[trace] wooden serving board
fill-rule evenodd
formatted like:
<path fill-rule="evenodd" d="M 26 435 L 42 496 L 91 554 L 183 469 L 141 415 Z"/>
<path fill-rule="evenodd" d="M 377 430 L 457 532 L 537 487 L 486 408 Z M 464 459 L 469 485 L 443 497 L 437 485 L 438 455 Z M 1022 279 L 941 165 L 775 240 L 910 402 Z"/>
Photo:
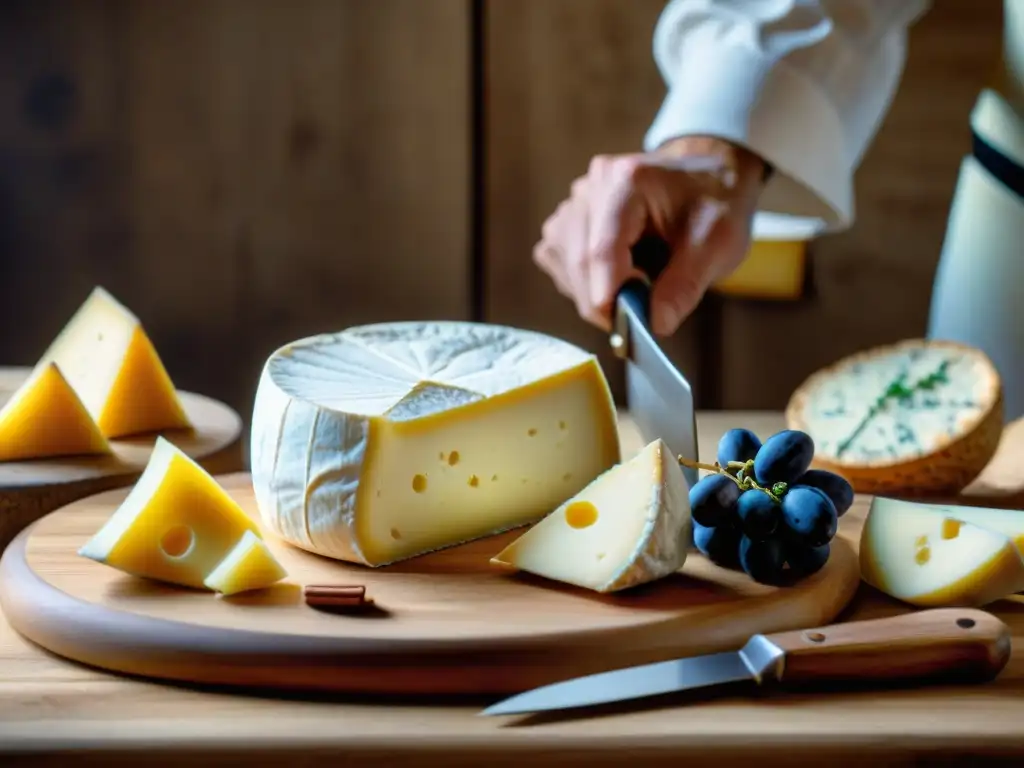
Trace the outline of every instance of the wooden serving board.
<path fill-rule="evenodd" d="M 134 482 L 146 466 L 156 438 L 154 434 L 127 439 L 110 440 L 114 455 L 101 456 L 63 457 L 41 460 L 0 463 L 0 552 L 19 531 L 45 514 L 73 501 L 108 489 L 126 486 Z M 238 414 L 225 404 L 207 397 L 187 392 L 180 392 L 182 403 L 195 429 L 163 432 L 165 437 L 212 472 L 233 472 L 243 468 L 241 446 L 242 422 Z M 26 367 L 0 368 L 0 408 L 30 375 L 31 368 Z"/>
<path fill-rule="evenodd" d="M 490 566 L 489 559 L 517 534 L 513 532 L 379 569 L 370 569 L 311 555 L 268 535 L 269 544 L 289 573 L 289 580 L 268 590 L 227 598 L 130 577 L 77 555 L 77 548 L 96 532 L 128 492 L 121 489 L 82 499 L 44 518 L 16 537 L 0 561 L 0 606 L 11 625 L 24 636 L 60 656 L 117 672 L 196 683 L 330 691 L 416 694 L 512 692 L 571 676 L 637 663 L 739 647 L 751 634 L 820 625 L 832 621 L 850 600 L 861 581 L 852 545 L 838 536 L 830 562 L 817 575 L 789 588 L 768 588 L 692 554 L 679 575 L 610 597 L 521 574 L 506 574 Z M 300 584 L 364 584 L 379 609 L 364 616 L 325 613 L 304 605 Z M 249 475 L 236 473 L 219 479 L 248 512 L 258 519 Z"/>

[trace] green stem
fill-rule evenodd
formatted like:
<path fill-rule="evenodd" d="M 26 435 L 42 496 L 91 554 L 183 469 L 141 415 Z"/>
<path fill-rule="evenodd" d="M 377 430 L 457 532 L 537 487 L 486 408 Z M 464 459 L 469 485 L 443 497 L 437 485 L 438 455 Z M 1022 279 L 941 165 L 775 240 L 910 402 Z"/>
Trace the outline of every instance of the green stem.
<path fill-rule="evenodd" d="M 691 461 L 678 455 L 677 460 L 679 464 L 690 468 L 707 470 L 727 477 L 737 484 L 741 491 L 745 491 L 753 489 L 766 493 L 775 503 L 781 503 L 781 499 L 786 491 L 786 484 L 778 483 L 770 489 L 759 485 L 750 475 L 753 470 L 753 460 L 745 462 L 731 461 L 724 469 L 717 461 L 713 464 L 708 464 L 697 461 Z M 730 468 L 738 470 L 736 474 L 729 472 Z"/>

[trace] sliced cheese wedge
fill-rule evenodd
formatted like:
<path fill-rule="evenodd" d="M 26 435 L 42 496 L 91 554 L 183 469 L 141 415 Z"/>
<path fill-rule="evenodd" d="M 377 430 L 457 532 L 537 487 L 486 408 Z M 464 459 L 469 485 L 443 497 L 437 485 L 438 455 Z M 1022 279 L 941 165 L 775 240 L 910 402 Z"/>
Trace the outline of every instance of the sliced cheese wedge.
<path fill-rule="evenodd" d="M 616 412 L 607 382 L 594 355 L 562 341 L 540 334 L 501 326 L 455 322 L 374 324 L 298 341 L 275 352 L 266 363 L 258 386 L 252 422 L 251 465 L 256 497 L 264 524 L 291 544 L 325 556 L 377 567 L 537 521 L 620 459 Z"/>
<path fill-rule="evenodd" d="M 1024 560 L 1009 536 L 955 518 L 937 509 L 876 497 L 872 503 L 860 542 L 860 565 L 864 581 L 891 596 L 919 607 L 955 607 L 980 606 L 1010 595 L 1024 587 Z"/>
<path fill-rule="evenodd" d="M 189 428 L 191 424 L 160 358 L 137 317 L 101 287 L 96 287 L 41 358 L 40 364 L 55 362 L 76 391 L 103 434 L 109 438 L 173 429 Z"/>
<path fill-rule="evenodd" d="M 607 471 L 492 558 L 492 562 L 603 593 L 618 591 L 667 576 L 683 566 L 690 538 L 691 523 L 687 484 L 676 459 L 663 441 L 657 440 L 648 445 L 634 458 Z"/>
<path fill-rule="evenodd" d="M 74 391 L 55 364 L 50 363 L 36 368 L 0 410 L 0 461 L 15 461 L 79 455 L 102 455 L 111 453 L 111 447 Z"/>
<path fill-rule="evenodd" d="M 225 558 L 204 581 L 206 587 L 217 592 L 227 595 L 266 588 L 287 577 L 287 573 L 270 551 L 264 540 L 248 529 L 238 543 Z"/>
<path fill-rule="evenodd" d="M 158 437 L 145 471 L 124 501 L 102 528 L 79 550 L 79 554 L 127 573 L 183 586 L 204 588 L 206 579 L 233 549 L 248 531 L 262 539 L 256 524 L 206 470 L 163 437 Z"/>
<path fill-rule="evenodd" d="M 917 510 L 928 511 L 949 517 L 999 533 L 1012 539 L 1020 552 L 1024 553 L 1024 510 L 1005 509 L 913 502 L 879 498 L 876 503 L 895 514 L 900 514 L 900 510 Z"/>

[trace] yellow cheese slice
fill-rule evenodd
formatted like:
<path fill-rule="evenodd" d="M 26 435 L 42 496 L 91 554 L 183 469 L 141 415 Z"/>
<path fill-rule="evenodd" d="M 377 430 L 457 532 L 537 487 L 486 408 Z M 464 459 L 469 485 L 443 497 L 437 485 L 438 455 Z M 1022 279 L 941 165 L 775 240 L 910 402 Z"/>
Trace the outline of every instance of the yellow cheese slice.
<path fill-rule="evenodd" d="M 79 398 L 56 366 L 52 363 L 36 368 L 0 411 L 0 461 L 12 461 L 92 454 L 109 454 L 112 449 Z"/>
<path fill-rule="evenodd" d="M 203 468 L 167 440 L 159 436 L 146 469 L 125 500 L 101 529 L 79 550 L 79 554 L 130 574 L 184 586 L 203 588 L 206 579 L 239 542 L 247 530 L 262 538 L 257 525 Z"/>
<path fill-rule="evenodd" d="M 745 259 L 732 273 L 713 284 L 711 291 L 721 295 L 748 298 L 778 300 L 794 300 L 800 298 L 804 290 L 807 246 L 806 241 L 788 240 L 778 241 L 764 240 L 753 242 Z"/>
<path fill-rule="evenodd" d="M 96 287 L 41 358 L 41 364 L 55 362 L 77 393 L 104 435 L 111 438 L 164 430 L 187 428 L 191 426 L 174 386 L 160 358 L 137 317 L 101 287 Z"/>
<path fill-rule="evenodd" d="M 633 458 L 608 470 L 492 558 L 492 563 L 509 566 L 547 578 L 604 593 L 617 591 L 661 578 L 678 570 L 684 564 L 690 539 L 691 523 L 687 484 L 676 459 L 663 441 L 655 440 Z"/>
<path fill-rule="evenodd" d="M 920 607 L 981 606 L 1012 594 L 1024 587 L 1024 561 L 1013 541 L 1008 536 L 953 517 L 938 509 L 876 497 L 872 503 L 860 542 L 860 563 L 863 580 L 890 596 Z"/>
<path fill-rule="evenodd" d="M 264 540 L 251 531 L 245 531 L 242 538 L 226 557 L 204 581 L 206 587 L 217 592 L 227 595 L 266 588 L 286 577 L 287 573 L 270 551 Z"/>

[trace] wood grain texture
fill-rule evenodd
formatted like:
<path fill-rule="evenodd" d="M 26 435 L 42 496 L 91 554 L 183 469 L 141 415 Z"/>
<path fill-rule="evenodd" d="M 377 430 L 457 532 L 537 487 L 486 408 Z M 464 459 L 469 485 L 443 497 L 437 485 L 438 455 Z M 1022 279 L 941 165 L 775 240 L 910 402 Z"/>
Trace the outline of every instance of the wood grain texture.
<path fill-rule="evenodd" d="M 0 19 L 0 327 L 20 330 L 0 336 L 0 364 L 31 364 L 95 283 L 103 284 L 140 316 L 178 387 L 226 401 L 248 421 L 259 369 L 275 347 L 299 337 L 372 321 L 469 317 L 469 4 L 463 0 L 185 0 L 169 3 L 122 0 L 43 0 L 2 4 Z"/>
<path fill-rule="evenodd" d="M 203 766 L 220 766 L 236 760 L 262 766 L 289 766 L 333 760 L 368 766 L 497 766 L 617 766 L 634 761 L 653 768 L 678 768 L 681 762 L 726 766 L 775 765 L 885 766 L 960 765 L 983 759 L 986 765 L 1016 766 L 1024 759 L 1024 652 L 1024 602 L 1015 597 L 987 607 L 1011 628 L 1015 649 L 1003 674 L 989 685 L 864 690 L 834 685 L 824 692 L 724 690 L 715 696 L 683 696 L 576 714 L 507 720 L 475 716 L 493 697 L 440 698 L 428 705 L 400 698 L 242 696 L 219 689 L 184 688 L 126 679 L 61 660 L 38 649 L 0 620 L 0 753 L 5 765 L 59 766 L 74 765 L 174 767 L 186 759 Z M 719 436 L 727 429 L 742 425 L 760 432 L 782 422 L 781 413 L 698 413 L 701 456 L 712 455 Z M 859 620 L 907 614 L 908 608 L 862 584 L 842 620 Z M 839 535 L 856 543 L 868 506 L 861 500 L 841 520 Z"/>
<path fill-rule="evenodd" d="M 0 552 L 26 526 L 50 512 L 71 502 L 102 491 L 131 485 L 146 467 L 156 438 L 155 434 L 110 441 L 114 454 L 105 456 L 62 457 L 49 459 L 0 463 Z M 242 422 L 238 414 L 225 404 L 207 397 L 188 392 L 180 392 L 181 401 L 195 429 L 163 432 L 166 438 L 214 474 L 242 470 Z M 31 368 L 0 368 L 0 408 L 21 385 L 31 372 Z"/>
<path fill-rule="evenodd" d="M 564 338 L 598 354 L 616 398 L 621 402 L 624 395 L 623 367 L 610 351 L 607 336 L 579 318 L 572 302 L 558 293 L 551 280 L 532 263 L 532 250 L 544 221 L 567 196 L 573 179 L 585 174 L 592 155 L 637 151 L 665 92 L 652 58 L 651 43 L 655 23 L 665 0 L 518 0 L 514 3 L 491 0 L 486 3 L 485 141 L 484 152 L 485 309 L 487 321 L 529 328 Z M 686 326 L 664 344 L 667 353 L 694 384 L 697 407 L 714 406 L 714 387 L 701 376 L 718 362 L 701 356 L 697 332 L 708 331 L 706 317 L 713 317 L 713 301 L 709 301 Z"/>

